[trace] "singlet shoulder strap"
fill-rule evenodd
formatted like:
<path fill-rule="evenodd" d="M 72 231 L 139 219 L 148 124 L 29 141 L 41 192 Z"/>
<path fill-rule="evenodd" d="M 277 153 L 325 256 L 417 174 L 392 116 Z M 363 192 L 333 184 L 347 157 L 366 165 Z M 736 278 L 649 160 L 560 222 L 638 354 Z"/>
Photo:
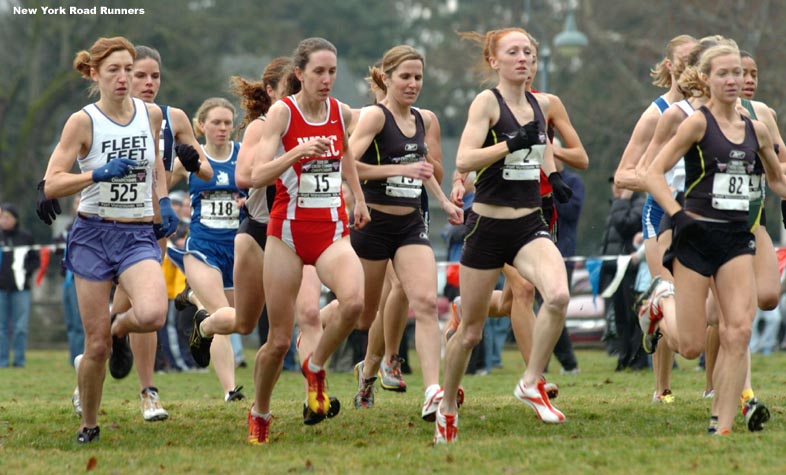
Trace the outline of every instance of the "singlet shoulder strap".
<path fill-rule="evenodd" d="M 663 114 L 670 104 L 666 100 L 663 96 L 661 96 L 656 99 L 653 102 L 658 108 L 661 114 Z"/>
<path fill-rule="evenodd" d="M 490 89 L 495 96 L 499 101 L 502 101 L 503 99 L 501 94 L 499 90 L 495 87 Z"/>
<path fill-rule="evenodd" d="M 675 105 L 681 109 L 686 115 L 687 116 L 691 116 L 692 114 L 695 110 L 688 100 L 682 100 L 674 104 Z"/>
<path fill-rule="evenodd" d="M 421 113 L 418 109 L 413 107 L 411 110 L 415 118 L 416 123 L 418 127 L 422 127 L 424 131 L 425 129 L 425 124 Z"/>
<path fill-rule="evenodd" d="M 752 119 L 757 120 L 757 115 L 755 111 L 752 103 L 749 99 L 743 98 L 742 97 L 741 102 L 744 108 L 748 110 Z"/>

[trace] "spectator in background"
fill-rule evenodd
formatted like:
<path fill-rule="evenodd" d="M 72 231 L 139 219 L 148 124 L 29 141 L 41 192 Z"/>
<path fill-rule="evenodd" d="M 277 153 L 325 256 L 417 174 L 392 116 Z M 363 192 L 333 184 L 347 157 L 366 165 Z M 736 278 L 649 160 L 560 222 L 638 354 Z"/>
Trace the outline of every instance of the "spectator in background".
<path fill-rule="evenodd" d="M 491 373 L 493 368 L 502 368 L 502 352 L 506 340 L 511 328 L 510 316 L 496 318 L 488 318 L 484 325 L 484 333 L 482 339 L 482 344 L 484 352 L 485 373 L 476 371 L 476 374 L 486 374 Z M 504 283 L 504 275 L 501 274 L 495 290 L 502 290 Z M 481 344 L 475 347 L 480 348 Z"/>
<path fill-rule="evenodd" d="M 578 224 L 584 201 L 585 195 L 585 186 L 579 175 L 570 169 L 563 168 L 562 164 L 558 160 L 557 167 L 560 171 L 564 181 L 573 191 L 572 197 L 565 203 L 556 203 L 558 214 L 558 235 L 557 246 L 564 258 L 575 257 L 578 229 Z M 567 261 L 566 266 L 569 282 L 571 281 L 572 273 L 576 264 L 572 261 Z"/>
<path fill-rule="evenodd" d="M 168 308 L 166 323 L 158 332 L 159 350 L 160 355 L 156 356 L 156 370 L 170 370 L 180 371 L 193 370 L 196 366 L 188 347 L 188 340 L 192 326 L 193 316 L 197 308 L 187 302 L 181 300 L 191 311 L 176 309 L 175 298 L 186 289 L 185 276 L 178 266 L 165 253 L 162 260 L 162 268 L 167 286 Z M 171 245 L 182 248 L 185 244 L 185 239 L 188 233 L 190 218 L 190 198 L 187 192 L 176 190 L 169 193 L 170 199 L 173 209 L 180 219 L 176 232 L 169 240 Z"/>
<path fill-rule="evenodd" d="M 451 302 L 452 311 L 455 315 L 460 302 L 459 293 L 460 282 L 459 277 L 459 263 L 464 245 L 464 240 L 467 232 L 466 220 L 471 210 L 475 195 L 474 183 L 477 173 L 473 171 L 467 174 L 466 178 L 462 178 L 458 173 L 454 171 L 453 189 L 450 196 L 451 201 L 456 205 L 460 205 L 465 213 L 465 223 L 455 225 L 448 222 L 441 232 L 441 236 L 446 242 L 448 246 L 448 261 L 452 263 L 446 271 L 446 284 L 442 294 Z M 493 365 L 490 353 L 493 349 L 493 343 L 487 345 L 486 339 L 490 333 L 489 328 L 484 323 L 484 329 L 479 343 L 472 350 L 465 374 L 486 375 L 491 369 Z M 455 328 L 445 328 L 443 332 L 454 332 Z M 446 333 L 443 337 L 443 347 L 448 338 Z M 451 326 L 452 322 L 448 322 L 447 327 Z M 460 183 L 460 188 L 455 187 Z"/>
<path fill-rule="evenodd" d="M 639 264 L 632 259 L 617 290 L 609 300 L 614 309 L 617 337 L 618 362 L 616 370 L 621 371 L 627 368 L 640 369 L 648 366 L 646 355 L 641 348 L 641 332 L 634 309 L 635 293 L 634 288 Z M 612 194 L 611 207 L 606 222 L 601 251 L 601 255 L 626 255 L 635 254 L 634 236 L 640 231 L 642 212 L 645 198 L 643 194 L 620 188 L 614 184 L 613 177 L 608 180 L 612 185 Z M 601 281 L 600 288 L 604 289 L 612 280 L 616 272 L 616 261 L 605 261 L 601 271 Z"/>
<path fill-rule="evenodd" d="M 641 231 L 634 235 L 633 241 L 636 251 L 632 256 L 632 264 L 638 265 L 637 274 L 635 279 L 634 288 L 635 300 L 639 299 L 640 294 L 646 291 L 650 284 L 652 279 L 649 268 L 646 264 L 646 255 L 643 234 Z"/>
<path fill-rule="evenodd" d="M 26 363 L 25 354 L 31 305 L 31 280 L 34 272 L 40 265 L 38 252 L 17 247 L 33 245 L 32 235 L 26 230 L 20 228 L 18 208 L 10 203 L 3 203 L 0 207 L 0 247 L 4 248 L 1 256 L 0 269 L 0 367 L 9 367 L 11 346 L 13 344 L 13 367 L 24 367 Z"/>
<path fill-rule="evenodd" d="M 451 303 L 459 294 L 459 261 L 463 250 L 464 240 L 466 233 L 466 227 L 465 223 L 456 225 L 447 222 L 439 235 L 445 240 L 448 247 L 447 260 L 450 264 L 446 270 L 446 284 L 443 290 L 443 294 Z M 463 181 L 462 191 L 464 195 L 459 195 L 452 192 L 450 197 L 453 202 L 461 205 L 465 215 L 465 221 L 473 203 L 475 191 L 474 186 L 475 172 L 470 172 Z M 460 176 L 454 179 L 454 185 L 458 182 L 463 180 Z"/>
<path fill-rule="evenodd" d="M 75 357 L 83 353 L 85 336 L 79 309 L 73 273 L 69 270 L 63 268 L 64 275 L 63 292 L 62 298 L 63 302 L 65 322 L 68 340 L 70 356 L 69 361 L 73 367 Z M 73 217 L 58 241 L 63 243 L 67 242 L 67 237 L 73 225 L 73 218 L 76 217 L 80 199 L 80 195 L 75 195 L 72 206 Z"/>
<path fill-rule="evenodd" d="M 753 322 L 751 340 L 749 346 L 751 353 L 760 353 L 768 355 L 779 349 L 779 334 L 783 322 L 782 315 L 782 311 L 784 303 L 784 287 L 786 283 L 782 274 L 780 286 L 781 295 L 778 306 L 774 309 L 770 310 L 764 310 L 757 308 L 756 316 Z"/>
<path fill-rule="evenodd" d="M 585 197 L 585 187 L 579 175 L 571 170 L 564 168 L 562 162 L 557 160 L 556 165 L 568 187 L 572 189 L 573 195 L 565 204 L 555 200 L 557 211 L 557 246 L 564 259 L 575 256 L 579 220 Z M 578 374 L 579 368 L 567 329 L 564 327 L 554 349 L 554 354 L 562 366 L 562 374 Z M 572 281 L 572 275 L 575 265 L 574 261 L 565 261 L 569 286 Z"/>

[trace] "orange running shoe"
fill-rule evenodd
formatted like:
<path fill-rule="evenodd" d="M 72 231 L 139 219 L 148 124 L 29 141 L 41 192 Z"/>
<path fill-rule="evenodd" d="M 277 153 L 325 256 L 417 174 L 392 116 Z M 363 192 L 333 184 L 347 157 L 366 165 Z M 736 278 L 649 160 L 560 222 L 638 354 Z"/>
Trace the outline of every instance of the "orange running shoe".
<path fill-rule="evenodd" d="M 269 434 L 271 419 L 266 419 L 262 417 L 253 416 L 250 409 L 249 411 L 248 418 L 248 431 L 247 442 L 254 445 L 269 444 Z"/>
<path fill-rule="evenodd" d="M 308 383 L 308 405 L 310 410 L 314 413 L 320 415 L 327 415 L 330 407 L 330 401 L 326 389 L 326 374 L 324 369 L 317 372 L 310 371 L 308 367 L 311 355 L 309 355 L 302 364 L 302 372 Z"/>

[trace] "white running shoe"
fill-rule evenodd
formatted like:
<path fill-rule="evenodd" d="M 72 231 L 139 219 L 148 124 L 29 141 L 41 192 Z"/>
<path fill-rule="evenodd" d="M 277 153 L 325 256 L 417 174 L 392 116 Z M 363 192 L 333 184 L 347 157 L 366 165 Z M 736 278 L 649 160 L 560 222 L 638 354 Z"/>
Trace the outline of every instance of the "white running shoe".
<path fill-rule="evenodd" d="M 72 395 L 72 403 L 74 411 L 77 416 L 81 417 L 82 413 L 81 401 L 80 398 L 78 384 Z M 83 355 L 79 353 L 74 359 L 74 366 L 76 374 L 78 380 L 78 374 L 79 366 L 81 362 Z"/>
<path fill-rule="evenodd" d="M 140 395 L 141 401 L 141 409 L 144 420 L 149 422 L 166 420 L 168 417 L 168 412 L 163 407 L 160 401 L 159 396 L 155 387 L 149 387 L 142 391 Z"/>
<path fill-rule="evenodd" d="M 458 414 L 442 414 L 437 406 L 437 410 L 435 414 L 436 427 L 433 442 L 435 444 L 445 444 L 457 442 L 458 422 Z"/>
<path fill-rule="evenodd" d="M 423 402 L 421 417 L 426 421 L 431 422 L 435 420 L 438 407 L 442 401 L 443 397 L 443 390 L 434 384 L 435 389 L 426 392 L 424 404 Z"/>
<path fill-rule="evenodd" d="M 521 379 L 514 390 L 514 395 L 517 399 L 533 408 L 541 421 L 546 423 L 557 424 L 565 422 L 565 417 L 563 413 L 551 405 L 550 401 L 545 389 L 545 384 L 542 379 L 538 381 L 536 387 L 528 387 L 524 385 L 523 379 Z"/>
<path fill-rule="evenodd" d="M 662 280 L 657 276 L 652 282 L 650 286 L 652 290 L 648 298 L 643 301 L 638 313 L 639 323 L 643 333 L 642 340 L 642 344 L 644 351 L 650 354 L 654 352 L 657 346 L 658 339 L 661 337 L 658 327 L 659 322 L 664 316 L 661 304 L 661 300 L 666 297 L 674 295 L 674 287 L 673 282 Z"/>
<path fill-rule="evenodd" d="M 558 398 L 559 393 L 559 389 L 558 385 L 552 382 L 547 381 L 542 375 L 541 378 L 544 382 L 544 389 L 547 395 L 550 400 Z"/>

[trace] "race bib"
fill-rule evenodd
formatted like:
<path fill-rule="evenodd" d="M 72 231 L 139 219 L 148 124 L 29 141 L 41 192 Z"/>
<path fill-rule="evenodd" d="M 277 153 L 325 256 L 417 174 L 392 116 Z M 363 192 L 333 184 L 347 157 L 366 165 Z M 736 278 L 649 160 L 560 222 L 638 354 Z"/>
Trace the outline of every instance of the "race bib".
<path fill-rule="evenodd" d="M 763 198 L 763 184 L 762 175 L 752 174 L 754 175 L 750 175 L 749 183 L 750 195 L 749 194 L 750 200 L 755 200 Z"/>
<path fill-rule="evenodd" d="M 515 181 L 540 181 L 540 169 L 543 162 L 543 157 L 545 149 L 545 144 L 537 144 L 528 149 L 521 149 L 507 155 L 503 167 L 503 179 Z"/>
<path fill-rule="evenodd" d="M 302 165 L 297 198 L 299 208 L 338 208 L 341 204 L 341 179 L 340 160 L 314 160 Z"/>
<path fill-rule="evenodd" d="M 712 193 L 712 207 L 719 210 L 738 211 L 749 211 L 749 206 L 751 185 L 749 182 L 748 175 L 728 173 L 716 173 L 713 178 Z"/>
<path fill-rule="evenodd" d="M 239 225 L 240 210 L 234 198 L 234 193 L 227 191 L 209 191 L 202 197 L 201 204 L 201 223 L 210 228 L 219 229 L 237 229 Z"/>
<path fill-rule="evenodd" d="M 145 198 L 147 194 L 147 171 L 145 167 L 139 167 L 130 169 L 129 174 L 111 179 L 111 181 L 99 183 L 99 189 L 98 216 L 105 218 L 144 218 L 145 206 Z"/>
<path fill-rule="evenodd" d="M 422 187 L 422 180 L 400 176 L 388 177 L 386 181 L 386 187 L 385 191 L 386 195 L 391 197 L 412 198 L 420 198 Z M 398 163 L 402 165 L 413 163 L 420 162 L 423 156 L 418 154 L 409 154 L 400 158 Z"/>

